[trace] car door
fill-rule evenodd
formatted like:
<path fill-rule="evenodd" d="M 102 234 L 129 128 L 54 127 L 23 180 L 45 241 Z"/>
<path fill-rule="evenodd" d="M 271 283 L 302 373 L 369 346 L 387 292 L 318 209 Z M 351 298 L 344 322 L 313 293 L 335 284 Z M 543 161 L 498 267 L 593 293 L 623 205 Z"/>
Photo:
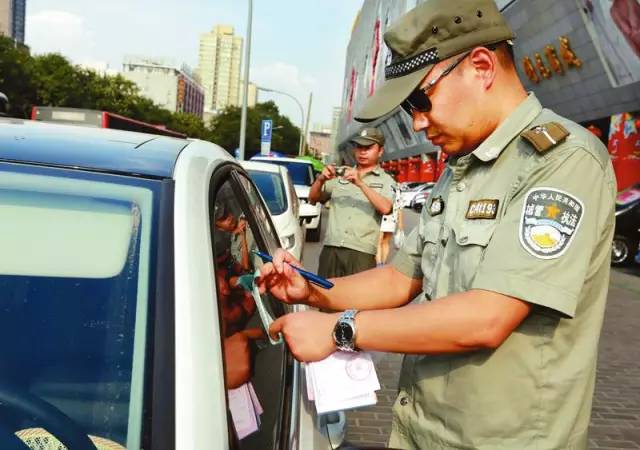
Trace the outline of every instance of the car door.
<path fill-rule="evenodd" d="M 263 263 L 254 250 L 272 255 L 279 246 L 278 238 L 265 205 L 254 185 L 243 170 L 234 165 L 227 165 L 216 172 L 212 178 L 210 194 L 210 212 L 218 317 L 220 324 L 228 418 L 229 448 L 243 450 L 294 449 L 298 415 L 295 405 L 298 369 L 284 343 L 271 343 L 266 335 L 267 324 L 260 312 L 261 306 L 274 319 L 288 312 L 289 308 L 266 294 L 261 296 L 251 292 L 252 277 Z"/>

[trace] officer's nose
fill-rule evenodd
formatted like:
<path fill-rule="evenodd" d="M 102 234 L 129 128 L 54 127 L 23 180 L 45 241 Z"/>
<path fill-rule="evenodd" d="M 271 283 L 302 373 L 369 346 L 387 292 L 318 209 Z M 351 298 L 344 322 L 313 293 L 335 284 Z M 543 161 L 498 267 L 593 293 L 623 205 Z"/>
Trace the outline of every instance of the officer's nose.
<path fill-rule="evenodd" d="M 412 118 L 413 128 L 415 132 L 419 132 L 427 129 L 430 123 L 426 113 L 414 110 L 412 113 Z"/>

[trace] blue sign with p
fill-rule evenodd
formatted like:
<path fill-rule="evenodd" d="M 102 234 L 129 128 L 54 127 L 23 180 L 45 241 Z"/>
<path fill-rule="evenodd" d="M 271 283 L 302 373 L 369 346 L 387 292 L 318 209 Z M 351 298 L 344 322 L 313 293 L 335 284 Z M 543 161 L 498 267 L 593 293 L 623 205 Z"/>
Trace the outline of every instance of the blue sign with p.
<path fill-rule="evenodd" d="M 264 120 L 262 120 L 261 125 L 261 142 L 271 142 L 272 136 L 272 120 L 268 119 Z"/>

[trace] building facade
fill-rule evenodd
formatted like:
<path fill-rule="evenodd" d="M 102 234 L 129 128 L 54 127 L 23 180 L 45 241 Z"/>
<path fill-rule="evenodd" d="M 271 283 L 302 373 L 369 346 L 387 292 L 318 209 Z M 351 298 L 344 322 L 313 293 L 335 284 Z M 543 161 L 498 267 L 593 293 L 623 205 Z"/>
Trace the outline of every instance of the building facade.
<path fill-rule="evenodd" d="M 640 22 L 640 7 L 637 0 L 496 0 L 497 4 L 516 34 L 515 47 L 515 60 L 519 74 L 527 90 L 535 92 L 543 105 L 594 130 L 609 147 L 613 160 L 622 152 L 628 160 L 625 170 L 640 174 L 640 59 L 640 42 L 632 24 Z M 342 155 L 348 157 L 349 140 L 365 126 L 352 119 L 366 99 L 372 95 L 384 80 L 384 68 L 389 52 L 382 38 L 385 30 L 403 14 L 427 0 L 365 0 L 355 21 L 347 49 L 342 106 L 336 144 Z M 384 159 L 395 163 L 390 167 L 398 173 L 401 167 L 417 167 L 441 160 L 437 155 L 438 149 L 428 142 L 422 133 L 413 133 L 410 117 L 398 109 L 366 126 L 380 126 L 386 138 Z M 634 139 L 631 144 L 614 137 L 623 127 L 625 140 Z M 637 148 L 631 156 L 619 148 Z M 620 174 L 618 178 L 620 187 L 629 182 L 621 182 Z M 414 174 L 422 170 L 413 168 Z"/>
<path fill-rule="evenodd" d="M 25 31 L 26 0 L 0 0 L 0 35 L 4 35 L 12 38 L 17 42 L 24 45 Z"/>
<path fill-rule="evenodd" d="M 247 106 L 249 107 L 253 107 L 257 104 L 258 98 L 258 92 L 257 85 L 249 81 L 248 85 Z M 243 80 L 240 80 L 239 87 L 239 100 L 238 105 L 242 105 L 243 101 L 243 92 L 244 94 Z"/>
<path fill-rule="evenodd" d="M 142 95 L 152 100 L 155 104 L 172 112 L 182 112 L 189 113 L 201 118 L 203 117 L 205 96 L 204 89 L 188 67 L 184 65 L 178 68 L 161 60 L 156 60 L 149 58 L 127 57 L 124 62 L 122 75 L 135 83 L 139 88 Z"/>
<path fill-rule="evenodd" d="M 199 60 L 197 71 L 204 88 L 205 96 L 205 111 L 214 114 L 229 106 L 236 106 L 240 104 L 240 76 L 243 39 L 235 35 L 233 27 L 225 25 L 214 26 L 213 31 L 200 35 Z"/>

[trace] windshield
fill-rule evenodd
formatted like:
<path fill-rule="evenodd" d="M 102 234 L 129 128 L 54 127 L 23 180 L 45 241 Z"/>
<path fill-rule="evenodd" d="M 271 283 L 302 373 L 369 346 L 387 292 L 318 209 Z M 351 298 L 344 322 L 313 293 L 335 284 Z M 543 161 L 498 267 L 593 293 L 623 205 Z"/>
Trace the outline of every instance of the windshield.
<path fill-rule="evenodd" d="M 266 162 L 287 167 L 294 184 L 297 185 L 312 186 L 314 179 L 313 174 L 312 165 L 308 163 L 288 161 L 279 161 L 276 159 L 270 159 L 268 160 L 259 160 L 262 162 Z"/>
<path fill-rule="evenodd" d="M 152 191 L 144 187 L 84 179 L 68 178 L 72 171 L 50 171 L 42 169 L 21 169 L 17 173 L 0 164 L 0 245 L 4 249 L 0 258 L 0 284 L 2 315 L 0 319 L 1 358 L 0 385 L 6 391 L 24 392 L 48 403 L 80 426 L 100 448 L 140 448 L 143 405 L 143 380 L 150 253 Z M 34 428 L 42 430 L 41 440 L 46 438 L 46 423 L 33 423 L 28 413 L 10 410 L 6 414 L 18 434 L 31 433 Z M 101 175 L 102 180 L 113 178 Z"/>
<path fill-rule="evenodd" d="M 271 214 L 275 216 L 282 214 L 287 211 L 287 201 L 284 183 L 280 174 L 253 170 L 249 170 L 248 173 L 257 186 L 265 201 Z"/>

